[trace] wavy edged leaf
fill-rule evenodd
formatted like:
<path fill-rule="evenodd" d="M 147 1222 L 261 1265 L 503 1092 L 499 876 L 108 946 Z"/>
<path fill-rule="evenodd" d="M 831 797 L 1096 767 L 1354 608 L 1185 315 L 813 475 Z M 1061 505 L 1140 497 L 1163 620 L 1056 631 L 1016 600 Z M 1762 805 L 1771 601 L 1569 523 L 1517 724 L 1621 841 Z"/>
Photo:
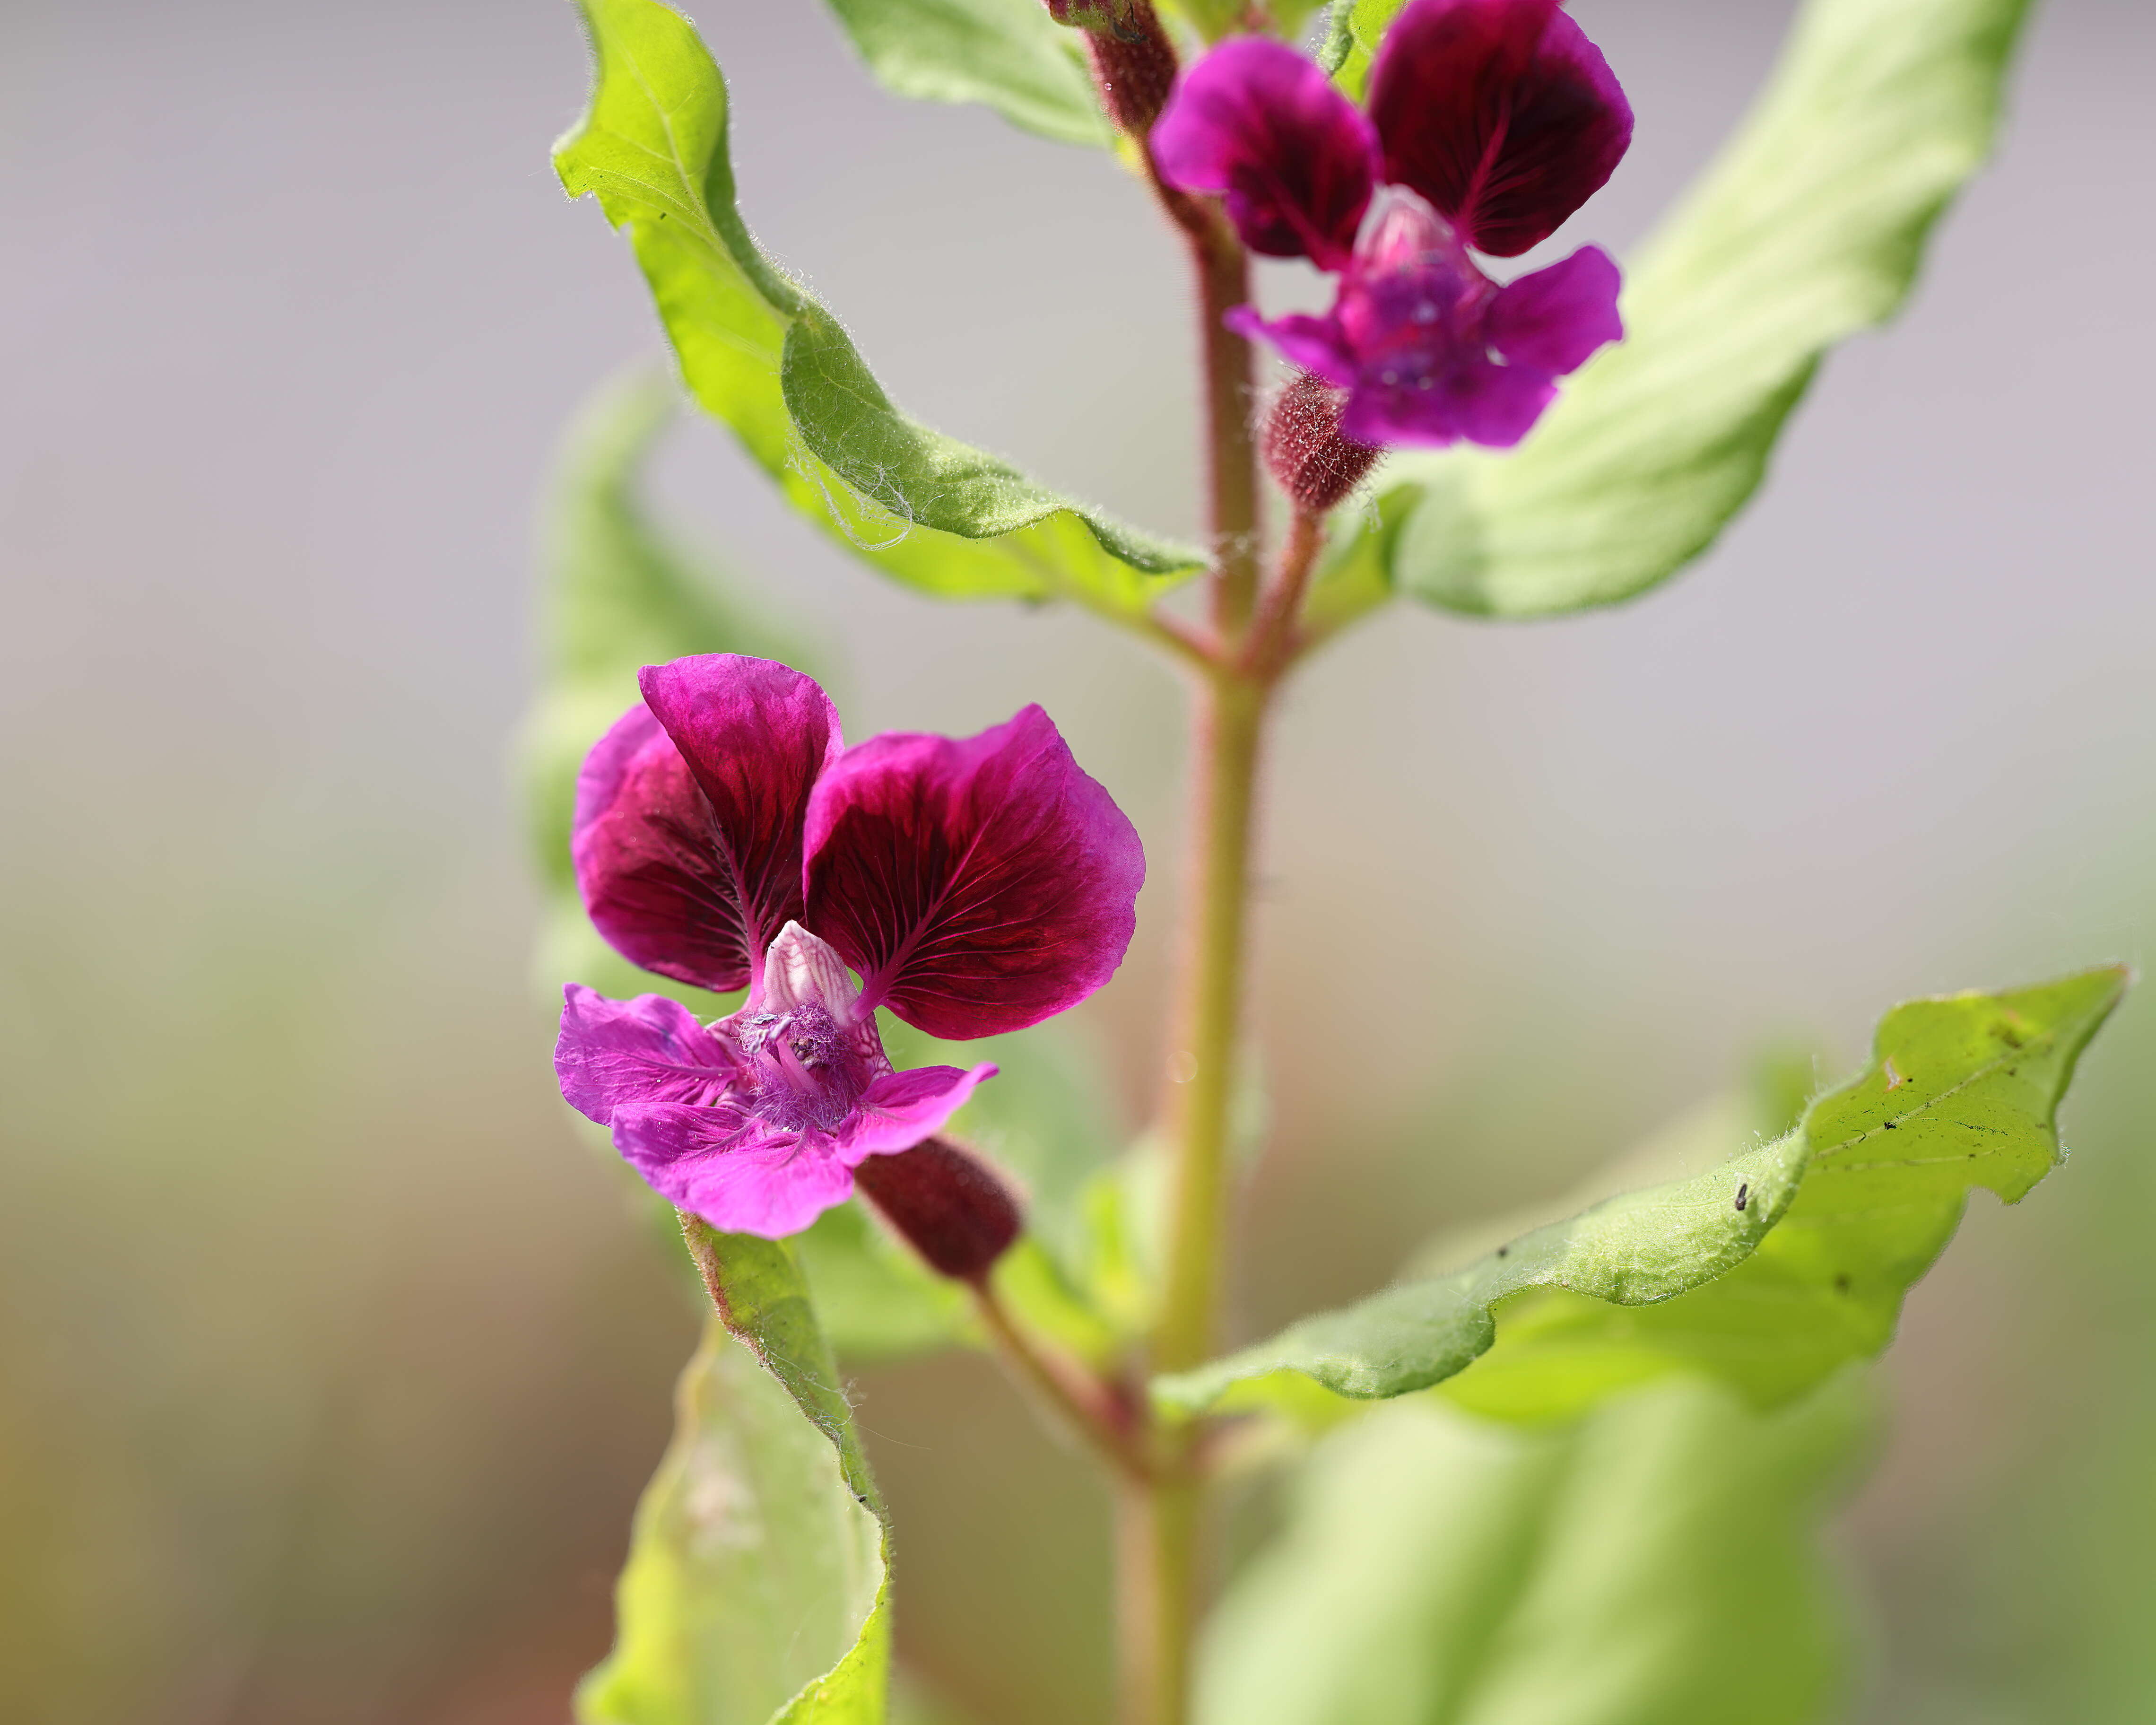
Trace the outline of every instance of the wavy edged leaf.
<path fill-rule="evenodd" d="M 1566 1431 L 1527 1433 L 1466 1420 L 1424 1399 L 1393 1405 L 1321 1443 L 1297 1481 L 1283 1533 L 1239 1576 L 1207 1630 L 1199 1661 L 1197 1725 L 1794 1725 L 1828 1717 L 1849 1666 L 1850 1623 L 1820 1549 L 1820 1523 L 1869 1429 L 1864 1399 L 1844 1382 L 1783 1412 L 1761 1416 L 1712 1384 L 1673 1382 L 1615 1402 Z"/>
<path fill-rule="evenodd" d="M 1108 148 L 1114 136 L 1098 105 L 1078 34 L 1054 23 L 1040 0 L 829 0 L 831 9 L 875 79 L 896 95 L 915 100 L 988 105 L 1024 130 L 1063 142 Z"/>
<path fill-rule="evenodd" d="M 799 1268 L 783 1244 L 718 1232 L 685 1218 L 683 1230 L 717 1313 L 681 1382 L 675 1438 L 637 1511 L 629 1558 L 617 1589 L 617 1645 L 578 1690 L 578 1717 L 587 1725 L 881 1725 L 890 1661 L 888 1527 L 830 1353 L 820 1334 Z"/>
<path fill-rule="evenodd" d="M 2021 990 L 1917 1001 L 1894 1009 L 1879 1024 L 1872 1066 L 1860 1078 L 1813 1103 L 1800 1132 L 1699 1176 L 1622 1198 L 1523 1237 L 1454 1276 L 1392 1288 L 1346 1310 L 1306 1320 L 1266 1343 L 1153 1386 L 1170 1409 L 1265 1405 L 1280 1392 L 1272 1373 L 1295 1373 L 1342 1397 L 1389 1398 L 1455 1378 L 1446 1394 L 1482 1414 L 1528 1421 L 1571 1417 L 1614 1390 L 1679 1369 L 1718 1376 L 1760 1406 L 1780 1405 L 1812 1388 L 1846 1362 L 1877 1354 L 1889 1342 L 1902 1299 L 1949 1240 L 1974 1186 L 2017 1202 L 2058 1159 L 2055 1115 L 2080 1053 L 2122 996 L 2128 976 L 2114 966 Z"/>
<path fill-rule="evenodd" d="M 727 142 L 728 100 L 722 74 L 687 21 L 658 0 L 579 0 L 598 57 L 596 84 L 587 114 L 555 149 L 555 167 L 572 197 L 595 194 L 608 221 L 629 236 L 692 394 L 727 424 L 795 506 L 876 568 L 921 591 L 947 598 L 1070 598 L 1109 614 L 1128 614 L 1202 561 L 1199 552 L 1137 532 L 1089 508 L 1037 486 L 1004 462 L 920 426 L 895 408 L 837 321 L 754 245 L 737 211 Z"/>
<path fill-rule="evenodd" d="M 1782 427 L 1829 348 L 1888 319 L 1907 298 L 1934 220 L 1989 153 L 2025 0 L 1808 0 L 1770 84 L 1729 146 L 1629 269 L 1622 307 L 1629 336 L 1578 373 L 1527 442 L 1510 455 L 1471 451 L 1400 460 L 1388 470 L 1424 494 L 1390 547 L 1394 583 L 1440 607 L 1509 618 L 1555 614 L 1623 601 L 1662 581 L 1703 552 L 1757 489 Z M 1350 85 L 1398 8 L 1388 0 L 1354 0 L 1333 39 Z"/>

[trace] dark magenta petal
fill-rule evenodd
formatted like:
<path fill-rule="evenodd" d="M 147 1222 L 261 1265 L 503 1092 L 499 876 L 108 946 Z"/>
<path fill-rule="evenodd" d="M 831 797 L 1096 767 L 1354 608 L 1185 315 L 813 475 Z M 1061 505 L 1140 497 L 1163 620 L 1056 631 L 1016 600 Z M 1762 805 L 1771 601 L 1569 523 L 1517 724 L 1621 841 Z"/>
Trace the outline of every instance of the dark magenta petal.
<path fill-rule="evenodd" d="M 798 1232 L 851 1194 L 851 1172 L 823 1134 L 778 1132 L 741 1109 L 660 1103 L 619 1108 L 611 1122 L 615 1145 L 649 1184 L 669 1200 L 723 1230 L 778 1239 Z"/>
<path fill-rule="evenodd" d="M 580 778 L 571 851 L 588 913 L 600 933 L 618 952 L 645 969 L 723 993 L 747 985 L 753 968 L 734 875 L 714 828 L 711 809 L 680 752 L 647 708 L 639 706 L 624 716 L 591 752 Z"/>
<path fill-rule="evenodd" d="M 1145 870 L 1137 834 L 1103 788 L 1080 770 L 1051 721 L 1035 706 L 1004 723 L 965 741 L 898 732 L 880 736 L 844 753 L 819 781 L 808 807 L 806 922 L 863 977 L 865 1006 L 886 1005 L 910 1024 L 941 1038 L 964 1039 L 1020 1029 L 1075 1004 L 1105 983 L 1121 961 L 1134 929 L 1134 901 Z"/>
<path fill-rule="evenodd" d="M 642 671 L 638 680 L 646 704 L 673 740 L 709 803 L 724 860 L 735 884 L 752 978 L 759 974 L 765 947 L 801 909 L 802 831 L 808 797 L 819 774 L 843 748 L 841 727 L 834 706 L 815 681 L 781 664 L 741 655 L 714 655 L 684 658 Z"/>
<path fill-rule="evenodd" d="M 1489 345 L 1507 361 L 1559 377 L 1572 372 L 1602 347 L 1621 339 L 1624 327 L 1616 306 L 1622 278 L 1616 264 L 1599 248 L 1586 247 L 1558 263 L 1520 278 L 1498 290 L 1489 307 L 1486 325 Z"/>
<path fill-rule="evenodd" d="M 663 1101 L 704 1106 L 716 1102 L 739 1076 L 739 1063 L 728 1047 L 705 1029 L 688 1009 L 661 995 L 644 995 L 626 1002 L 611 1000 L 579 984 L 567 986 L 555 1061 L 563 1096 L 585 1117 L 604 1125 L 621 1106 Z"/>
<path fill-rule="evenodd" d="M 782 665 L 737 655 L 701 655 L 644 670 L 639 679 L 645 705 L 625 716 L 592 752 L 580 781 L 572 854 L 592 921 L 618 950 L 647 969 L 723 992 L 753 983 L 770 940 L 800 909 L 801 825 L 810 788 L 826 761 L 843 746 L 835 711 L 816 683 Z"/>
<path fill-rule="evenodd" d="M 850 1168 L 869 1157 L 906 1150 L 936 1133 L 968 1099 L 978 1085 L 997 1074 L 998 1066 L 985 1063 L 965 1070 L 943 1065 L 885 1074 L 873 1081 L 860 1097 L 855 1114 L 834 1133 L 836 1153 Z"/>
<path fill-rule="evenodd" d="M 1370 75 L 1368 105 L 1383 146 L 1384 178 L 1416 191 L 1460 228 L 1469 244 L 1496 256 L 1517 255 L 1548 236 L 1605 182 L 1630 145 L 1633 122 L 1629 104 L 1602 54 L 1554 0 L 1411 0 L 1385 36 Z"/>
<path fill-rule="evenodd" d="M 1268 256 L 1309 256 L 1326 268 L 1337 267 L 1350 249 L 1378 177 L 1380 151 L 1371 123 L 1310 60 L 1279 42 L 1243 36 L 1211 50 L 1183 76 L 1150 135 L 1153 159 L 1165 179 L 1188 190 L 1225 193 L 1227 211 L 1247 246 Z"/>

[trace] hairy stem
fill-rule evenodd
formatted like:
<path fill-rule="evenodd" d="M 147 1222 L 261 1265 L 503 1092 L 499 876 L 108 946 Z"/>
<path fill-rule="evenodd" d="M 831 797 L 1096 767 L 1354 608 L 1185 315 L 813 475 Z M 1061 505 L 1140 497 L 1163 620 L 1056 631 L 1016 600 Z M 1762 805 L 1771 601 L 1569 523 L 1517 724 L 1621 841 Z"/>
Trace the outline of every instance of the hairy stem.
<path fill-rule="evenodd" d="M 1265 593 L 1250 631 L 1245 663 L 1247 669 L 1263 680 L 1276 678 L 1291 663 L 1302 644 L 1298 624 L 1311 578 L 1324 542 L 1324 517 L 1312 511 L 1298 509 L 1293 518 L 1287 542 L 1282 548 L 1280 569 Z"/>
<path fill-rule="evenodd" d="M 1251 408 L 1255 389 L 1255 356 L 1250 344 L 1223 322 L 1226 312 L 1251 300 L 1249 254 L 1217 208 L 1168 184 L 1158 173 L 1148 148 L 1143 160 L 1148 179 L 1163 208 L 1183 233 L 1190 254 L 1197 292 L 1204 412 L 1204 444 L 1208 526 L 1214 562 L 1211 586 L 1212 621 L 1224 643 L 1237 639 L 1248 624 L 1256 600 L 1260 566 L 1260 478 Z"/>

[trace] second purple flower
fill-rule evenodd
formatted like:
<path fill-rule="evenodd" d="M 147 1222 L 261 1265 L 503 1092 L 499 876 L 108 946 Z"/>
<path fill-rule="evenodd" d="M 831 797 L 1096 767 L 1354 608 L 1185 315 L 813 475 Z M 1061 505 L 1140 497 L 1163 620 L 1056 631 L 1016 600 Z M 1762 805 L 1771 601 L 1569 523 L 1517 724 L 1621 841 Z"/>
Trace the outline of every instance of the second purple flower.
<path fill-rule="evenodd" d="M 1330 312 L 1265 321 L 1247 306 L 1229 317 L 1244 333 L 1266 336 L 1291 361 L 1348 393 L 1340 432 L 1358 444 L 1513 445 L 1554 398 L 1556 381 L 1621 334 L 1616 265 L 1594 246 L 1501 287 L 1469 255 L 1516 256 L 1545 239 L 1606 181 L 1630 142 L 1632 112 L 1601 54 L 1553 0 L 1411 0 L 1388 32 L 1370 70 L 1367 114 L 1339 93 L 1317 65 L 1280 42 L 1245 37 L 1215 48 L 1183 75 L 1150 138 L 1160 173 L 1184 189 L 1219 193 L 1245 244 L 1265 255 L 1306 257 L 1340 279 Z"/>

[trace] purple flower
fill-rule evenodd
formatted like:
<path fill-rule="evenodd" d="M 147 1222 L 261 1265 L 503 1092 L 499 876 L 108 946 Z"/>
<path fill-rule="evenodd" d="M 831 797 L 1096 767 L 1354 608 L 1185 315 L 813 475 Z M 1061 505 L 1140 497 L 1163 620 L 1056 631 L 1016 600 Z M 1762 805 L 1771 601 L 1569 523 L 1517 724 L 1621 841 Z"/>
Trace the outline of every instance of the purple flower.
<path fill-rule="evenodd" d="M 1265 255 L 1306 257 L 1341 279 L 1327 315 L 1265 321 L 1246 306 L 1229 315 L 1235 328 L 1266 336 L 1291 359 L 1349 393 L 1341 432 L 1357 442 L 1513 445 L 1555 395 L 1555 381 L 1620 336 L 1617 267 L 1596 247 L 1500 287 L 1469 257 L 1470 249 L 1512 257 L 1544 239 L 1608 179 L 1631 138 L 1631 110 L 1601 54 L 1553 0 L 1410 0 L 1385 37 L 1370 72 L 1368 115 L 1338 92 L 1315 64 L 1277 41 L 1238 38 L 1211 51 L 1183 76 L 1151 137 L 1163 177 L 1188 190 L 1219 193 L 1245 244 Z"/>
<path fill-rule="evenodd" d="M 720 1228 L 775 1238 L 797 1231 L 852 1191 L 853 1169 L 870 1156 L 905 1151 L 934 1135 L 995 1066 L 893 1070 L 875 1026 L 878 1005 L 937 1036 L 962 1040 L 1020 1029 L 1075 1004 L 1112 974 L 1130 942 L 1144 859 L 1135 831 L 1101 787 L 1080 770 L 1052 723 L 1036 706 L 971 740 L 890 733 L 846 751 L 832 706 L 816 683 L 781 665 L 714 655 L 644 670 L 643 698 L 591 751 L 579 782 L 572 852 L 592 921 L 615 948 L 648 969 L 717 991 L 748 988 L 742 1009 L 711 1025 L 661 995 L 613 1002 L 576 984 L 568 988 L 555 1063 L 567 1100 L 612 1131 L 615 1144 L 655 1190 Z"/>

